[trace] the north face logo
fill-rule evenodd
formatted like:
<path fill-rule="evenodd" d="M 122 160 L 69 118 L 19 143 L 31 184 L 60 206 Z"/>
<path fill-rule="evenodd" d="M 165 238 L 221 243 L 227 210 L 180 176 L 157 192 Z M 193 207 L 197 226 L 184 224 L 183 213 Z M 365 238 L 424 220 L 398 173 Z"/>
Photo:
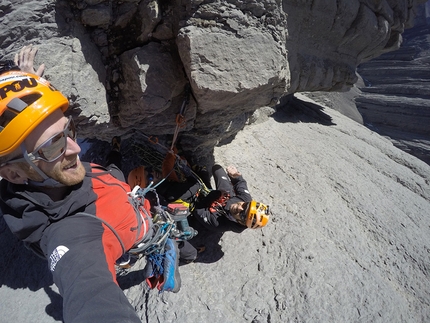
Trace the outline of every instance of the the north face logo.
<path fill-rule="evenodd" d="M 50 271 L 53 273 L 58 262 L 62 257 L 66 253 L 70 250 L 66 247 L 61 245 L 54 249 L 49 258 L 50 262 Z"/>

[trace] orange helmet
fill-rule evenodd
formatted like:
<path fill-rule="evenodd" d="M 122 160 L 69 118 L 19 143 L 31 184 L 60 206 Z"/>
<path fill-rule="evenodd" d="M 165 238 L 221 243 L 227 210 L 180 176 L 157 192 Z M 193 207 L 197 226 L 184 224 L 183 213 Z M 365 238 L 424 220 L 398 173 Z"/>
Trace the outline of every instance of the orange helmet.
<path fill-rule="evenodd" d="M 250 202 L 246 202 L 243 206 L 244 210 L 242 214 L 244 224 L 249 228 L 255 229 L 258 228 L 263 227 L 268 223 L 269 219 L 269 206 L 259 202 L 253 200 Z"/>
<path fill-rule="evenodd" d="M 36 75 L 19 71 L 10 71 L 0 75 L 0 156 L 6 155 L 12 152 L 21 145 L 26 138 L 43 120 L 55 110 L 60 109 L 64 112 L 68 107 L 68 101 L 66 97 L 52 86 L 48 81 Z"/>

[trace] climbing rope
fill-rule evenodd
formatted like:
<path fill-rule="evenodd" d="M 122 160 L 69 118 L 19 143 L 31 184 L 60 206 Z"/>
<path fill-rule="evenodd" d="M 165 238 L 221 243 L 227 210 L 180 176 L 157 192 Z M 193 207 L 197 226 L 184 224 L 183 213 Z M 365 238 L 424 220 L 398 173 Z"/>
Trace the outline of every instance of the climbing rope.
<path fill-rule="evenodd" d="M 179 132 L 180 129 L 185 127 L 186 124 L 185 119 L 185 110 L 189 102 L 191 89 L 189 84 L 187 84 L 185 88 L 185 93 L 183 102 L 179 112 L 176 117 L 176 125 L 170 150 L 172 153 L 176 142 Z"/>

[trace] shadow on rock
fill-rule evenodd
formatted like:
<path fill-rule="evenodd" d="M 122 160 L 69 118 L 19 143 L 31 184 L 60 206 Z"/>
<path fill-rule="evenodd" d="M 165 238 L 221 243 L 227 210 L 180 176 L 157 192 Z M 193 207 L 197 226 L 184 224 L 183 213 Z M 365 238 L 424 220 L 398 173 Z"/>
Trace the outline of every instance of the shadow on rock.
<path fill-rule="evenodd" d="M 328 126 L 336 125 L 332 121 L 332 117 L 323 112 L 324 107 L 314 103 L 301 100 L 297 98 L 293 95 L 289 95 L 283 98 L 282 98 L 280 103 L 275 107 L 276 111 L 272 116 L 276 121 L 282 123 L 291 122 L 296 123 L 300 122 L 307 123 L 316 123 Z"/>
<path fill-rule="evenodd" d="M 203 263 L 213 263 L 219 260 L 223 257 L 224 253 L 221 248 L 219 242 L 225 231 L 230 231 L 238 233 L 238 234 L 246 229 L 245 227 L 237 226 L 232 226 L 228 228 L 224 227 L 223 230 L 218 232 L 210 231 L 205 228 L 197 221 L 193 217 L 189 217 L 189 225 L 198 231 L 198 235 L 189 241 L 193 246 L 199 250 L 202 247 L 204 247 L 204 251 L 199 254 L 197 258 L 194 262 Z"/>
<path fill-rule="evenodd" d="M 51 301 L 51 303 L 46 306 L 45 310 L 48 315 L 52 317 L 56 320 L 58 321 L 62 321 L 63 317 L 62 312 L 63 314 L 63 298 L 49 286 L 47 286 L 43 288 Z"/>

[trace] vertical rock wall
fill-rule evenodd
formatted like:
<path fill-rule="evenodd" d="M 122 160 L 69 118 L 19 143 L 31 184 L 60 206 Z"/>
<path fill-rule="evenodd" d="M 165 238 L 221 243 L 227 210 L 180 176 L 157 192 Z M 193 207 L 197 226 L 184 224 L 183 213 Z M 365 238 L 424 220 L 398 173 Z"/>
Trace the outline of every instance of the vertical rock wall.
<path fill-rule="evenodd" d="M 428 10 L 430 3 L 422 6 L 415 26 L 404 33 L 404 41 L 400 49 L 383 55 L 359 66 L 358 71 L 365 81 L 361 89 L 361 95 L 357 97 L 356 104 L 367 126 L 384 136 L 391 138 L 395 145 L 430 164 L 430 76 L 429 72 L 430 62 L 430 24 Z"/>
<path fill-rule="evenodd" d="M 46 78 L 50 80 L 70 98 L 71 106 L 70 113 L 77 119 L 80 136 L 109 140 L 115 133 L 128 137 L 133 129 L 152 135 L 169 135 L 174 131 L 176 114 L 181 106 L 187 84 L 191 85 L 192 95 L 186 115 L 187 127 L 183 129 L 184 146 L 195 152 L 208 153 L 221 140 L 234 136 L 244 125 L 249 115 L 259 107 L 276 105 L 281 97 L 298 91 L 347 91 L 356 81 L 355 69 L 358 64 L 399 47 L 404 29 L 412 25 L 415 7 L 425 0 L 364 1 L 360 0 L 281 1 L 277 0 L 249 1 L 234 0 L 188 1 L 129 0 L 124 2 L 101 0 L 62 0 L 24 1 L 3 1 L 0 7 L 3 18 L 0 23 L 1 55 L 9 58 L 24 45 L 34 43 L 40 47 L 37 61 L 47 64 Z M 187 146 L 191 142 L 195 143 L 193 147 Z"/>

